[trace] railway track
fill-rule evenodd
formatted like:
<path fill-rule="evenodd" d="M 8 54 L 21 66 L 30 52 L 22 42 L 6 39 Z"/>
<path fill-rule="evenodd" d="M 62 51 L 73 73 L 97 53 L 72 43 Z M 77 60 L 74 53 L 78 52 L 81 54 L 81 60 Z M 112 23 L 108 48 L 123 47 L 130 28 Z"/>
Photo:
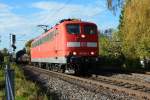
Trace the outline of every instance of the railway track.
<path fill-rule="evenodd" d="M 121 87 L 126 88 L 133 90 L 139 91 L 150 94 L 150 84 L 141 82 L 137 82 L 129 80 L 115 78 L 103 76 L 96 76 L 98 77 L 95 76 L 93 77 L 89 78 L 100 82 L 102 82 L 108 84 L 109 84 Z"/>
<path fill-rule="evenodd" d="M 150 75 L 150 72 L 145 72 L 146 75 Z"/>
<path fill-rule="evenodd" d="M 119 79 L 111 79 L 107 77 L 100 76 L 93 78 L 87 78 L 89 79 L 74 76 L 70 75 L 68 75 L 61 73 L 54 72 L 43 69 L 42 69 L 35 67 L 27 66 L 25 67 L 29 70 L 33 70 L 40 73 L 44 73 L 44 74 L 52 76 L 68 82 L 72 84 L 78 85 L 79 86 L 85 89 L 89 90 L 93 92 L 98 92 L 103 90 L 103 89 L 107 90 L 106 89 L 113 92 L 118 93 L 125 93 L 127 95 L 137 97 L 137 99 L 142 100 L 142 99 L 149 100 L 150 100 L 150 88 L 149 84 L 142 84 L 134 82 L 122 80 L 121 79 L 117 80 Z"/>
<path fill-rule="evenodd" d="M 120 74 L 108 75 L 110 76 L 106 75 L 102 75 L 105 76 L 106 76 L 119 79 L 127 80 L 136 82 L 144 84 L 142 83 L 145 83 L 150 84 L 150 75 L 138 73 L 131 73 L 129 74 Z M 95 74 L 94 76 L 96 76 Z M 97 76 L 98 76 L 98 75 L 97 74 Z"/>

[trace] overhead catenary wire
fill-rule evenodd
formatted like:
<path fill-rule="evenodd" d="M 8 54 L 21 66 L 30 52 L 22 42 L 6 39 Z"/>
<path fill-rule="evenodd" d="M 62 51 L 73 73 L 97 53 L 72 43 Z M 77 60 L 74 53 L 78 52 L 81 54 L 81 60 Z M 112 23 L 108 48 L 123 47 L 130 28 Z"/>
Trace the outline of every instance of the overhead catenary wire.
<path fill-rule="evenodd" d="M 58 16 L 57 14 L 65 8 L 67 7 L 67 5 L 73 0 L 67 0 L 65 4 L 64 2 L 64 5 L 56 10 L 54 13 L 55 14 L 53 14 L 49 17 L 53 18 L 57 17 Z M 57 16 L 56 16 L 56 15 L 57 15 Z"/>

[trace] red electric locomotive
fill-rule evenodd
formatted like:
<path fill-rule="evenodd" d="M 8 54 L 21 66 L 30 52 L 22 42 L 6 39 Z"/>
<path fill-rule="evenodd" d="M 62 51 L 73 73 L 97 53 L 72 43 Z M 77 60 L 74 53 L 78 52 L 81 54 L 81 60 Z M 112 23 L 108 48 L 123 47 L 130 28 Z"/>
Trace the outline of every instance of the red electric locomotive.
<path fill-rule="evenodd" d="M 71 19 L 67 19 L 65 20 L 61 20 L 60 23 L 55 26 L 47 31 L 47 32 L 34 39 L 34 40 L 31 44 L 31 62 L 35 64 L 48 66 L 47 67 L 47 68 L 55 70 L 59 70 L 69 74 L 73 74 L 81 71 L 84 69 L 83 66 L 84 64 L 93 63 L 97 62 L 98 58 L 97 58 L 99 53 L 98 40 L 98 33 L 96 24 L 88 22 L 84 22 L 80 20 Z"/>

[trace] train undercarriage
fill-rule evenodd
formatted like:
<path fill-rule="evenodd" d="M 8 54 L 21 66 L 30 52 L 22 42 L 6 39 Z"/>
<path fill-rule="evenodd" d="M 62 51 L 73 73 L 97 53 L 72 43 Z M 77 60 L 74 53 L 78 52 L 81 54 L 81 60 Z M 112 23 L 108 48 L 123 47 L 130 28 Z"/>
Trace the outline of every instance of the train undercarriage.
<path fill-rule="evenodd" d="M 49 70 L 63 73 L 70 74 L 76 74 L 87 73 L 91 66 L 92 65 L 94 65 L 98 63 L 98 57 L 77 57 L 71 56 L 73 57 L 68 57 L 67 59 L 67 63 L 63 64 L 65 63 L 54 63 L 38 62 L 33 62 L 32 64 L 37 67 L 43 68 Z"/>

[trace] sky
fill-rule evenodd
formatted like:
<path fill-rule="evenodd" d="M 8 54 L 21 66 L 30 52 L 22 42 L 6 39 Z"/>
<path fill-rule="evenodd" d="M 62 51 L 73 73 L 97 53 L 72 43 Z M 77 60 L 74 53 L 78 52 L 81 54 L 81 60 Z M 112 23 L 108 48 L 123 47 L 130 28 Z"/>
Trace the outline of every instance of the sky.
<path fill-rule="evenodd" d="M 17 51 L 23 48 L 25 44 L 28 40 L 32 39 L 40 35 L 43 31 L 40 27 L 37 27 L 37 25 L 49 25 L 49 27 L 52 27 L 62 19 L 73 18 L 78 18 L 84 21 L 88 21 L 93 22 L 97 24 L 99 30 L 104 30 L 108 28 L 117 28 L 117 27 L 119 23 L 119 17 L 120 11 L 118 10 L 115 15 L 110 11 L 107 9 L 106 0 L 0 0 L 0 41 L 1 39 L 0 46 L 0 50 L 4 48 L 10 48 L 10 34 L 15 34 L 16 36 L 16 41 Z"/>

